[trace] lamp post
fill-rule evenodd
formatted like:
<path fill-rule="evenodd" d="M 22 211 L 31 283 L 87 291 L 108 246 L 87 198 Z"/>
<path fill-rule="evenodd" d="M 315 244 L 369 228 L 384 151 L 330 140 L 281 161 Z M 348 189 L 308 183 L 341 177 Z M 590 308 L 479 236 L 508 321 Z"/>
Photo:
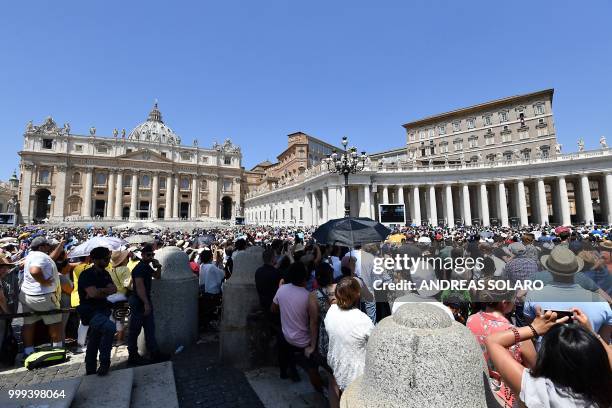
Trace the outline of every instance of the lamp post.
<path fill-rule="evenodd" d="M 349 188 L 348 180 L 349 174 L 356 174 L 356 173 L 364 170 L 367 156 L 364 150 L 360 156 L 356 147 L 347 148 L 348 143 L 348 139 L 345 135 L 342 139 L 343 152 L 337 153 L 334 149 L 328 157 L 323 160 L 326 164 L 329 172 L 344 175 L 345 197 L 344 203 L 345 213 L 344 217 L 350 217 L 350 212 Z"/>

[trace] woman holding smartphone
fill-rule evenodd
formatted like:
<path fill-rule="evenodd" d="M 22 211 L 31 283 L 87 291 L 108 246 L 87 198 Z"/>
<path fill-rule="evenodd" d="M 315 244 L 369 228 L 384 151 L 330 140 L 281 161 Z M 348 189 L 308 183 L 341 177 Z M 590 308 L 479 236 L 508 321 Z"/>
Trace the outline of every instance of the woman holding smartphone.
<path fill-rule="evenodd" d="M 531 325 L 492 334 L 486 340 L 486 345 L 489 356 L 502 378 L 527 407 L 576 408 L 588 407 L 605 408 L 612 406 L 612 352 L 609 346 L 593 331 L 586 315 L 577 308 L 572 308 L 572 320 L 568 316 L 558 319 L 557 313 L 549 310 L 543 313 L 539 306 L 536 310 L 536 316 Z M 528 370 L 515 360 L 507 349 L 517 343 L 542 335 L 542 344 L 537 356 L 535 367 Z M 567 324 L 571 320 L 575 322 Z"/>

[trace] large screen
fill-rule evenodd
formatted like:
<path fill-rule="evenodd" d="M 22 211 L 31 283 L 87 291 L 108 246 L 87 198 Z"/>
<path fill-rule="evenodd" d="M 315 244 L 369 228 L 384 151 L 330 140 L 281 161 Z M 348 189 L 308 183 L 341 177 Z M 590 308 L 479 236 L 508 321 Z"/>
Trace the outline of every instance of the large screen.
<path fill-rule="evenodd" d="M 379 204 L 380 222 L 388 224 L 405 224 L 405 204 Z"/>

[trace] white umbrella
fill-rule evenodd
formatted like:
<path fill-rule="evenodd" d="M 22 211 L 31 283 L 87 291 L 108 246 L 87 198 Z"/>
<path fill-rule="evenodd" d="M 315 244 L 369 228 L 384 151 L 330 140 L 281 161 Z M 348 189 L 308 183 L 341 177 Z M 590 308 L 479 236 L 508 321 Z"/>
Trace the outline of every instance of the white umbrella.
<path fill-rule="evenodd" d="M 119 250 L 122 246 L 126 246 L 128 243 L 124 240 L 120 238 L 116 237 L 102 236 L 96 236 L 81 244 L 72 249 L 68 254 L 68 258 L 76 258 L 81 257 L 88 256 L 93 249 L 99 247 L 105 247 L 111 250 Z"/>
<path fill-rule="evenodd" d="M 140 234 L 138 235 L 134 235 L 130 236 L 125 239 L 129 244 L 134 244 L 153 243 L 155 239 L 156 238 L 152 235 L 144 235 Z"/>

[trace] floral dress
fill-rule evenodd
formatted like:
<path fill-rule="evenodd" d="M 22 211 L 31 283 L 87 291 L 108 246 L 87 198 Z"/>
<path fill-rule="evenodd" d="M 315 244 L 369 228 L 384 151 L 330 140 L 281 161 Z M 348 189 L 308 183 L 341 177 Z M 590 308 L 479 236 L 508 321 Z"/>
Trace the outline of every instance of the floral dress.
<path fill-rule="evenodd" d="M 496 370 L 486 350 L 485 340 L 489 335 L 511 329 L 514 326 L 504 317 L 481 311 L 469 317 L 467 321 L 466 326 L 472 331 L 481 347 L 489 372 L 491 387 L 494 393 L 506 401 L 507 406 L 513 407 L 518 406 L 518 399 L 511 391 L 501 380 L 501 376 Z M 522 364 L 522 360 L 520 343 L 512 346 L 509 349 L 515 360 Z"/>

